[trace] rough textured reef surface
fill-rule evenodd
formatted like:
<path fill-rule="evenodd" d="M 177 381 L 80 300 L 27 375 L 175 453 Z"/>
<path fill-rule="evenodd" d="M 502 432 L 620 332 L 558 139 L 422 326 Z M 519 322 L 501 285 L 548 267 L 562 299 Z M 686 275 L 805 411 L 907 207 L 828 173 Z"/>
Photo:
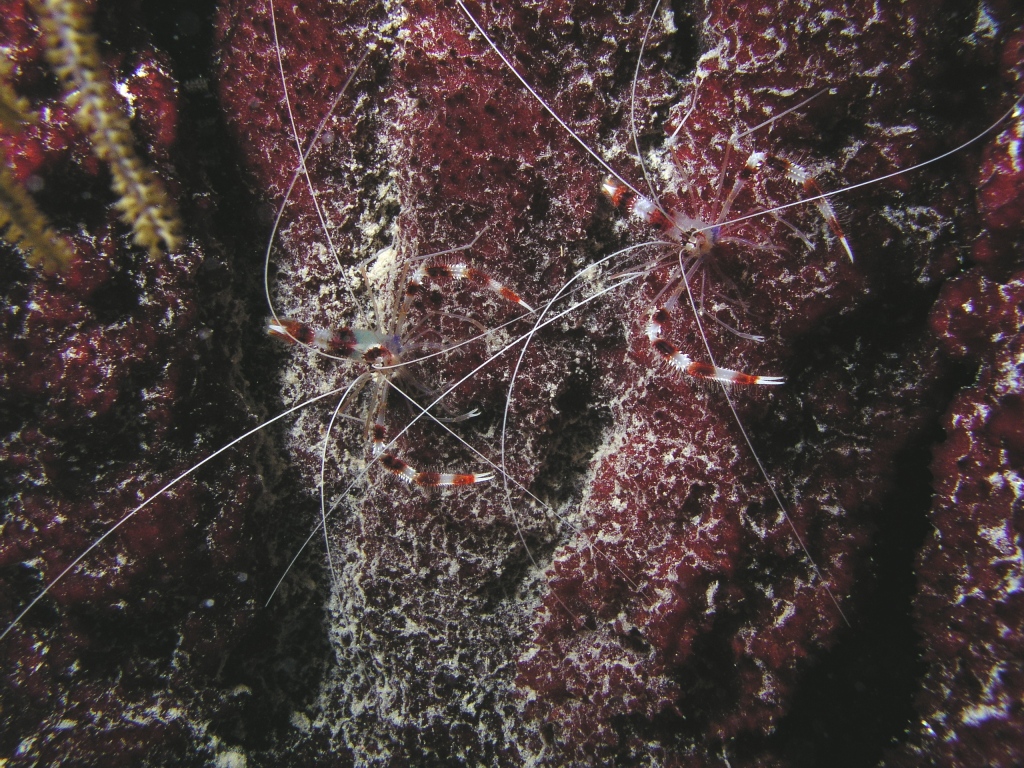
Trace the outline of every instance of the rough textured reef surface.
<path fill-rule="evenodd" d="M 249 764 L 852 765 L 1014 765 L 1024 753 L 1021 701 L 1021 210 L 1020 118 L 933 167 L 846 194 L 835 203 L 857 259 L 852 265 L 812 205 L 723 226 L 711 262 L 692 277 L 702 290 L 708 346 L 719 365 L 787 377 L 784 388 L 728 393 L 822 580 L 780 510 L 721 389 L 680 378 L 653 353 L 644 326 L 679 271 L 672 246 L 650 245 L 617 256 L 571 294 L 577 302 L 629 272 L 631 280 L 540 330 L 527 348 L 509 407 L 505 449 L 509 498 L 500 485 L 424 493 L 371 466 L 362 425 L 342 420 L 333 427 L 324 486 L 342 501 L 328 526 L 332 562 L 327 611 L 330 644 L 319 686 L 289 698 L 289 683 L 318 658 L 315 641 L 269 657 L 256 651 L 268 636 L 256 609 L 221 610 L 254 594 L 229 574 L 259 570 L 261 588 L 281 572 L 203 531 L 223 508 L 241 526 L 249 467 L 220 461 L 205 491 L 232 504 L 171 501 L 151 521 L 207 542 L 198 557 L 225 556 L 204 582 L 193 560 L 159 547 L 160 581 L 126 582 L 105 560 L 144 558 L 142 534 L 98 554 L 87 581 L 72 581 L 5 642 L 5 718 L 19 710 L 8 753 L 22 762 L 56 762 L 59 748 L 96 763 L 117 738 L 136 746 L 128 761 L 158 763 L 176 747 L 186 765 L 247 757 Z M 358 62 L 361 66 L 321 132 L 283 216 L 273 257 L 275 310 L 319 326 L 370 325 L 423 345 L 461 341 L 518 314 L 495 295 L 435 282 L 400 311 L 412 259 L 479 240 L 463 255 L 542 308 L 586 264 L 661 234 L 629 222 L 598 195 L 604 170 L 534 102 L 452 4 L 300 1 L 273 6 L 297 133 L 308 141 Z M 829 190 L 908 167 L 957 146 L 993 123 L 1021 92 L 1022 20 L 1011 4 L 822 2 L 677 4 L 656 17 L 637 84 L 637 130 L 657 195 L 666 208 L 713 223 L 749 152 L 800 162 Z M 628 181 L 644 189 L 630 134 L 630 89 L 649 10 L 629 3 L 473 5 L 471 9 L 545 99 Z M 238 0 L 218 8 L 216 77 L 221 110 L 271 221 L 297 163 L 267 8 Z M 520 319 L 495 336 L 393 375 L 402 388 L 467 380 L 444 400 L 446 416 L 480 408 L 477 419 L 450 425 L 479 455 L 437 425 L 417 420 L 395 446 L 414 465 L 480 471 L 500 459 L 503 407 L 518 348 L 474 372 L 490 351 L 531 326 Z M 27 470 L 7 481 L 18 510 L 5 525 L 3 573 L 24 597 L 88 538 L 54 544 L 32 528 L 57 530 L 51 508 L 122 509 L 82 499 L 81 483 L 59 492 Z M 348 385 L 367 369 L 294 350 L 281 384 L 286 403 Z M 315 489 L 329 408 L 304 412 L 286 439 L 304 484 Z M 242 418 L 181 418 L 189 409 L 222 410 L 217 389 L 203 390 L 181 375 L 166 427 L 182 440 L 200 421 L 241 430 Z M 769 168 L 753 177 L 731 206 L 734 217 L 789 203 L 805 193 Z M 146 485 L 179 467 L 148 439 L 145 458 L 86 472 L 95 488 L 117 485 L 114 468 Z M 55 408 L 63 429 L 77 419 L 65 399 L 44 389 L 31 412 L 12 399 L 13 447 Z M 709 356 L 684 294 L 671 309 L 665 339 L 701 361 Z M 208 188 L 193 135 L 180 138 L 171 159 L 198 208 Z M 72 465 L 99 427 L 47 442 L 52 466 Z M 69 359 L 21 336 L 9 370 Z M 221 645 L 207 654 L 178 652 L 198 620 Z M 393 391 L 386 414 L 391 435 L 410 424 L 413 413 Z M 151 271 L 110 218 L 117 256 Z M 182 322 L 185 356 L 203 354 L 194 322 Z M 13 318 L 35 306 L 23 287 L 9 288 Z M 382 378 L 377 373 L 348 412 L 361 418 Z M 822 90 L 813 102 L 749 135 L 743 132 Z M 32 36 L 17 5 L 4 34 Z M 91 711 L 71 686 L 84 673 L 92 682 Z M 124 277 L 149 307 L 146 280 Z M 729 331 L 723 323 L 767 338 L 760 345 Z M 167 449 L 184 466 L 192 455 L 180 442 Z M 274 516 L 288 520 L 307 508 L 295 501 Z M 13 287 L 41 279 L 21 269 Z M 324 232 L 309 187 L 329 223 Z M 393 244 L 395 259 L 372 256 Z"/>
<path fill-rule="evenodd" d="M 132 3 L 91 4 L 108 74 L 128 103 L 136 143 L 146 162 L 161 175 L 189 218 L 189 238 L 181 251 L 151 262 L 120 221 L 108 170 L 94 155 L 46 62 L 38 27 L 27 3 L 12 0 L 0 6 L 0 47 L 11 63 L 12 85 L 27 101 L 38 121 L 0 138 L 15 174 L 74 248 L 71 268 L 51 277 L 28 267 L 16 249 L 0 244 L 0 508 L 0 622 L 5 628 L 23 606 L 117 520 L 182 471 L 255 423 L 242 346 L 252 322 L 238 298 L 246 283 L 233 275 L 247 220 L 225 179 L 238 183 L 237 168 L 206 153 L 219 148 L 222 158 L 232 152 L 216 122 L 215 103 L 199 81 L 184 95 L 180 82 L 201 73 L 182 58 L 202 49 L 199 16 L 183 7 L 172 20 L 143 16 Z M 268 467 L 256 467 L 258 442 L 230 452 L 156 500 L 117 531 L 0 641 L 0 762 L 6 765 L 164 765 L 206 762 L 219 744 L 240 739 L 243 711 L 252 731 L 264 727 L 277 673 L 256 661 L 253 651 L 283 628 L 280 615 L 265 625 L 259 600 L 269 594 L 273 572 L 259 513 Z M 174 46 L 163 48 L 149 29 Z"/>
<path fill-rule="evenodd" d="M 931 312 L 930 324 L 948 361 L 964 368 L 966 382 L 949 404 L 941 421 L 946 437 L 935 449 L 932 465 L 934 499 L 929 515 L 931 526 L 917 559 L 918 588 L 913 609 L 917 628 L 928 641 L 923 644 L 923 660 L 928 667 L 915 701 L 920 721 L 892 761 L 893 765 L 919 765 L 924 758 L 945 765 L 979 764 L 1005 766 L 1019 765 L 1024 749 L 1024 709 L 1020 703 L 1024 672 L 1024 502 L 1024 440 L 1024 257 L 1024 169 L 1019 155 L 1024 137 L 1024 121 L 1019 113 L 987 146 L 975 178 L 979 233 L 973 243 L 971 266 L 945 284 Z M 1024 30 L 1018 28 L 1001 49 L 1001 75 L 1016 97 L 1024 96 Z"/>
<path fill-rule="evenodd" d="M 323 688 L 324 713 L 312 731 L 351 750 L 353 760 L 585 761 L 764 762 L 877 761 L 884 743 L 914 721 L 917 646 L 909 621 L 910 553 L 924 534 L 928 455 L 947 398 L 976 373 L 949 359 L 927 318 L 945 280 L 961 271 L 981 227 L 973 203 L 984 141 L 944 163 L 844 197 L 839 210 L 858 258 L 852 266 L 810 206 L 727 226 L 703 279 L 707 306 L 722 321 L 769 337 L 757 346 L 707 320 L 709 346 L 721 364 L 788 377 L 785 389 L 732 396 L 828 589 L 819 581 L 768 488 L 721 391 L 681 380 L 656 360 L 643 330 L 652 305 L 675 275 L 671 249 L 654 246 L 612 261 L 601 279 L 638 264 L 658 267 L 537 335 L 516 385 L 506 446 L 509 475 L 559 508 L 549 519 L 515 493 L 510 507 L 491 489 L 426 497 L 378 482 L 331 528 L 340 569 L 332 609 L 337 666 Z M 555 296 L 566 275 L 652 232 L 623 227 L 595 191 L 604 172 L 530 97 L 455 9 L 411 2 L 401 7 L 290 5 L 277 19 L 301 135 L 309 137 L 354 63 L 369 49 L 369 58 L 310 160 L 313 183 L 336 222 L 332 232 L 343 268 L 394 241 L 401 261 L 482 237 L 468 254 L 537 305 Z M 678 9 L 656 19 L 637 90 L 638 128 L 663 205 L 711 223 L 751 149 L 803 163 L 828 189 L 909 167 L 972 137 L 1010 105 L 1004 88 L 986 96 L 978 85 L 1001 78 L 1014 19 L 1006 8 L 983 12 L 957 3 L 874 8 L 820 3 L 782 6 L 758 2 Z M 472 8 L 516 64 L 564 118 L 633 183 L 643 182 L 630 147 L 628 98 L 646 11 L 580 4 Z M 267 14 L 226 10 L 223 93 L 258 178 L 279 197 L 295 160 L 275 78 Z M 279 299 L 284 310 L 323 325 L 365 320 L 370 300 L 351 297 L 326 251 L 308 195 L 301 191 L 285 222 Z M 493 458 L 505 362 L 455 398 L 485 409 L 470 440 Z M 738 215 L 794 201 L 802 191 L 768 170 L 753 179 L 732 205 Z M 352 379 L 353 372 L 297 362 L 296 391 L 317 392 Z M 682 300 L 673 312 L 669 340 L 700 358 L 703 342 Z M 506 317 L 465 292 L 436 306 L 492 326 Z M 326 416 L 318 416 L 293 434 L 316 482 L 315 446 Z M 815 102 L 743 139 L 726 160 L 727 140 L 823 89 Z M 386 304 L 402 293 L 400 270 L 371 291 Z M 442 362 L 431 375 L 453 381 L 466 364 Z M 672 150 L 663 142 L 688 114 Z M 337 485 L 355 467 L 339 459 Z M 435 461 L 459 461 L 453 449 L 443 449 Z M 517 526 L 536 560 L 522 552 Z M 415 434 L 401 445 L 415 457 Z"/>

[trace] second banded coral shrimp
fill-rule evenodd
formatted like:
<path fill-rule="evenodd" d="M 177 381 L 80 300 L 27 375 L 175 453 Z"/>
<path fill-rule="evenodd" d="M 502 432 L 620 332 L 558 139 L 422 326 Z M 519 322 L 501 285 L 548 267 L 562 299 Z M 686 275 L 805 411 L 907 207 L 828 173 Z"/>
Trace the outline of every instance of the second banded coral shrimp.
<path fill-rule="evenodd" d="M 750 3 L 651 13 L 617 6 L 459 3 L 470 38 L 479 42 L 479 58 L 541 108 L 543 129 L 560 135 L 558 163 L 546 177 L 553 188 L 563 172 L 607 191 L 669 235 L 632 227 L 641 243 L 592 257 L 610 274 L 635 278 L 634 287 L 617 290 L 610 309 L 588 309 L 586 321 L 607 358 L 595 390 L 606 392 L 612 416 L 585 483 L 583 535 L 554 552 L 547 599 L 529 652 L 520 659 L 520 683 L 533 693 L 533 712 L 550 723 L 551 753 L 585 754 L 587 749 L 623 760 L 753 761 L 788 752 L 813 699 L 827 698 L 840 731 L 856 716 L 880 739 L 856 747 L 870 762 L 907 721 L 912 683 L 905 668 L 843 684 L 834 664 L 864 650 L 873 626 L 900 611 L 880 596 L 890 587 L 907 601 L 909 557 L 880 566 L 883 589 L 874 592 L 871 565 L 921 534 L 920 521 L 880 516 L 904 481 L 896 457 L 926 466 L 925 435 L 938 413 L 924 405 L 943 388 L 926 317 L 944 279 L 956 272 L 965 243 L 958 228 L 970 230 L 972 174 L 983 146 L 1014 114 L 1012 97 L 1001 95 L 967 126 L 955 104 L 988 102 L 968 85 L 950 93 L 924 49 L 972 42 L 959 61 L 976 75 L 986 67 L 986 21 L 966 7 L 934 15 L 902 8 Z M 693 386 L 693 376 L 755 385 L 761 375 L 771 392 Z M 627 338 L 621 347 L 609 342 L 608 323 L 617 323 Z M 845 191 L 834 206 L 814 188 Z M 831 682 L 808 673 L 814 662 L 830 670 Z M 600 218 L 600 201 L 575 208 Z M 908 638 L 907 602 L 896 624 Z M 903 700 L 895 705 L 886 687 L 894 680 Z M 718 374 L 711 364 L 753 375 Z M 917 504 L 927 505 L 928 488 L 921 485 Z"/>

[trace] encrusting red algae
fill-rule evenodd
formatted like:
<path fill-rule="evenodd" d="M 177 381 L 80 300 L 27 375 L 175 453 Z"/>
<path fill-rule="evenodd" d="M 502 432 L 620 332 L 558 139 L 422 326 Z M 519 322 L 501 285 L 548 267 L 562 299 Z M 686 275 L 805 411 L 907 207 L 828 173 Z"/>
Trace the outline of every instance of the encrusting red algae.
<path fill-rule="evenodd" d="M 289 497 L 260 512 L 261 478 L 243 449 L 180 489 L 91 556 L 3 640 L 3 754 L 14 764 L 207 764 L 246 756 L 250 765 L 452 764 L 867 765 L 1014 765 L 1024 753 L 1019 662 L 1024 634 L 1020 582 L 1022 188 L 1019 114 L 982 141 L 936 165 L 832 199 L 854 263 L 811 204 L 749 221 L 717 255 L 704 289 L 759 345 L 703 318 L 717 364 L 786 378 L 770 392 L 735 389 L 729 395 L 828 588 L 815 576 L 744 441 L 721 390 L 679 376 L 654 353 L 645 328 L 673 267 L 664 264 L 541 330 L 528 348 L 512 398 L 507 473 L 560 510 L 563 520 L 494 484 L 422 493 L 371 467 L 366 493 L 331 519 L 330 538 L 339 569 L 322 630 L 274 647 L 298 607 L 299 586 L 260 607 L 298 544 L 273 539 L 305 505 Z M 4 249 L 3 407 L 5 520 L 0 536 L 0 607 L 9 618 L 98 534 L 163 482 L 252 425 L 220 381 L 241 375 L 202 329 L 247 343 L 206 264 L 220 263 L 221 241 L 244 242 L 257 213 L 235 214 L 235 233 L 202 206 L 229 206 L 210 192 L 208 151 L 185 108 L 169 54 L 125 42 L 143 20 L 114 2 L 98 6 L 105 60 L 134 96 L 133 132 L 184 211 L 188 243 L 178 258 L 150 263 L 118 219 L 103 172 L 54 93 L 30 12 L 9 2 L 0 30 L 19 67 L 15 87 L 49 118 L 20 141 L 3 136 L 8 157 L 34 158 L 18 177 L 44 180 L 38 202 L 79 252 L 70 274 L 46 278 Z M 300 136 L 313 131 L 364 53 L 370 52 L 308 165 L 344 267 L 394 244 L 400 260 L 477 241 L 464 257 L 540 308 L 580 269 L 624 246 L 658 238 L 601 198 L 604 170 L 549 118 L 453 5 L 309 2 L 274 6 Z M 709 221 L 747 155 L 756 149 L 810 168 L 826 192 L 920 163 L 978 135 L 1024 94 L 1022 15 L 1009 4 L 905 3 L 876 7 L 827 1 L 797 4 L 719 3 L 657 16 L 636 87 L 640 140 L 659 166 L 654 185 L 665 208 Z M 643 185 L 628 129 L 631 82 L 650 9 L 615 3 L 469 8 L 553 108 L 632 185 Z M 208 77 L 253 189 L 277 206 L 296 163 L 266 8 L 260 3 L 222 3 Z M 371 311 L 351 298 L 300 183 L 273 256 L 280 306 L 326 328 L 346 325 Z M 451 413 L 482 409 L 463 434 L 495 461 L 508 379 L 518 348 L 452 393 Z M 433 427 L 417 425 L 400 442 L 409 461 L 476 472 L 480 460 Z M 296 355 L 281 357 L 291 374 L 287 405 L 352 378 L 349 369 Z M 286 441 L 305 486 L 317 483 L 324 411 L 303 417 Z M 455 286 L 437 308 L 493 326 L 510 317 L 497 299 Z M 737 215 L 800 199 L 795 186 L 766 173 L 736 199 Z M 673 346 L 704 360 L 704 344 L 684 296 L 665 329 Z M 482 359 L 476 348 L 424 365 L 431 382 L 455 382 Z M 803 108 L 742 139 L 724 183 L 718 181 L 728 138 L 824 90 Z M 327 478 L 335 494 L 351 480 L 344 457 L 368 451 L 353 426 Z M 68 173 L 91 198 L 59 191 Z M 611 266 L 589 289 L 614 282 Z M 259 306 L 243 322 L 262 329 Z M 432 316 L 427 291 L 416 317 Z"/>

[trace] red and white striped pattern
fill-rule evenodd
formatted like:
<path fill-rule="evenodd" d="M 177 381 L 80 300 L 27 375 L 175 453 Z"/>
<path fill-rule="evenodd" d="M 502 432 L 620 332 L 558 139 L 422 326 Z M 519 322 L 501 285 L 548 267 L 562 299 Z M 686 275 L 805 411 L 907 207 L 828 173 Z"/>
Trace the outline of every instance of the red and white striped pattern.
<path fill-rule="evenodd" d="M 424 487 L 457 486 L 463 486 L 490 481 L 494 477 L 493 473 L 443 473 L 417 470 L 401 459 L 389 453 L 384 453 L 380 459 L 380 464 L 393 473 L 401 480 Z"/>
<path fill-rule="evenodd" d="M 684 374 L 697 378 L 716 381 L 731 385 L 779 385 L 784 383 L 784 377 L 768 376 L 753 375 L 730 369 L 719 367 L 709 363 L 695 361 L 664 338 L 664 327 L 670 319 L 670 313 L 664 308 L 658 308 L 652 315 L 647 327 L 647 336 L 656 352 L 675 369 Z"/>
<path fill-rule="evenodd" d="M 268 325 L 268 333 L 291 344 L 299 343 L 335 356 L 351 358 L 359 356 L 367 363 L 376 367 L 390 366 L 399 360 L 400 350 L 397 339 L 392 339 L 372 330 L 346 327 L 335 330 L 320 329 L 293 319 L 276 319 Z M 383 417 L 385 398 L 378 402 L 371 429 L 373 454 L 378 457 L 381 465 L 403 481 L 424 487 L 461 486 L 487 482 L 494 478 L 493 472 L 471 473 L 445 473 L 417 469 L 387 449 L 388 443 Z M 496 293 L 509 302 L 532 312 L 532 308 L 520 296 L 484 271 L 473 267 L 461 260 L 448 258 L 444 260 L 424 261 L 417 266 L 410 277 L 407 293 L 413 295 L 429 280 L 467 280 L 477 286 Z M 390 375 L 386 370 L 378 375 Z"/>
<path fill-rule="evenodd" d="M 410 277 L 410 284 L 407 292 L 411 294 L 419 290 L 428 279 L 439 280 L 467 280 L 476 285 L 496 293 L 509 302 L 520 306 L 530 312 L 535 311 L 519 295 L 485 272 L 458 259 L 449 259 L 419 264 Z"/>

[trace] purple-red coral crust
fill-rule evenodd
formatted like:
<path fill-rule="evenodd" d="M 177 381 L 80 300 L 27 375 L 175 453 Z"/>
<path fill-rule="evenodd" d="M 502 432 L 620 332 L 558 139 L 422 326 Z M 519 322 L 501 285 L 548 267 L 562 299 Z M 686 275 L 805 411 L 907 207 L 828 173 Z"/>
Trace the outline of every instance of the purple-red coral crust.
<path fill-rule="evenodd" d="M 631 185 L 654 192 L 667 212 L 714 225 L 728 197 L 730 210 L 708 261 L 688 274 L 704 332 L 679 281 L 679 248 L 600 196 L 605 170 L 525 91 L 455 3 L 277 2 L 234 0 L 162 13 L 111 0 L 95 7 L 106 67 L 128 106 L 139 154 L 164 178 L 188 222 L 183 252 L 151 263 L 119 219 L 106 171 L 75 124 L 46 65 L 30 6 L 9 0 L 0 21 L 13 83 L 42 121 L 0 134 L 11 168 L 76 250 L 70 270 L 47 278 L 3 245 L 0 618 L 5 623 L 113 522 L 179 473 L 273 412 L 360 379 L 364 363 L 326 360 L 264 338 L 260 245 L 287 194 L 270 255 L 273 311 L 319 328 L 380 327 L 412 349 L 439 348 L 504 324 L 493 336 L 412 366 L 392 383 L 427 400 L 460 380 L 438 409 L 451 423 L 430 424 L 392 390 L 383 422 L 401 460 L 437 472 L 507 471 L 492 483 L 442 490 L 411 487 L 375 463 L 361 421 L 382 374 L 368 375 L 325 442 L 328 567 L 318 523 L 322 451 L 337 400 L 308 408 L 285 426 L 216 458 L 116 531 L 1 641 L 0 756 L 12 765 L 319 765 L 1012 766 L 1024 763 L 1024 466 L 1024 260 L 1024 119 L 1019 108 L 987 135 L 941 162 L 833 198 L 854 262 L 814 204 L 785 207 L 814 191 L 778 169 L 796 163 L 827 192 L 912 167 L 978 136 L 1024 96 L 1024 15 L 1011 3 L 706 2 L 658 9 L 633 82 L 652 8 L 624 1 L 472 3 L 467 7 L 551 107 Z M 548 317 L 576 306 L 486 365 L 488 356 L 533 327 L 519 307 L 469 281 L 429 281 L 406 297 L 403 282 L 418 257 L 473 243 L 457 257 L 495 277 Z M 702 362 L 785 379 L 783 387 L 723 388 L 680 375 L 652 345 L 647 324 L 655 307 L 666 307 L 663 341 Z M 315 535 L 267 609 L 262 605 L 310 530 Z M 317 134 L 301 178 L 293 122 L 304 147 Z M 752 151 L 767 153 L 758 170 L 743 169 Z M 635 158 L 633 119 L 647 171 Z"/>
<path fill-rule="evenodd" d="M 25 99 L 35 121 L 0 131 L 4 154 L 18 181 L 30 191 L 75 252 L 71 267 L 52 277 L 27 267 L 18 251 L 5 244 L 2 250 L 0 358 L 3 521 L 0 531 L 0 611 L 4 628 L 33 596 L 118 519 L 182 471 L 243 430 L 253 419 L 237 404 L 246 387 L 231 388 L 232 368 L 204 329 L 208 304 L 220 304 L 223 339 L 238 337 L 225 311 L 236 303 L 211 284 L 212 229 L 189 203 L 198 231 L 180 251 L 153 262 L 131 243 L 131 232 L 121 222 L 107 167 L 97 159 L 47 66 L 35 17 L 25 3 L 13 0 L 0 8 L 0 37 L 10 64 L 9 85 Z M 129 520 L 0 641 L 3 687 L 0 702 L 0 758 L 6 765 L 167 765 L 187 754 L 192 764 L 209 751 L 201 723 L 226 701 L 221 672 L 231 650 L 240 646 L 258 616 L 255 597 L 267 554 L 255 546 L 254 513 L 264 485 L 251 459 L 233 452 L 206 472 L 194 475 Z M 177 147 L 182 133 L 196 139 L 196 130 L 179 131 L 181 97 L 166 54 L 156 49 L 133 10 L 100 4 L 95 21 L 106 40 L 104 72 L 127 98 L 138 150 L 178 196 L 185 179 L 202 182 L 195 147 Z M 201 182 L 189 192 L 205 194 Z"/>

